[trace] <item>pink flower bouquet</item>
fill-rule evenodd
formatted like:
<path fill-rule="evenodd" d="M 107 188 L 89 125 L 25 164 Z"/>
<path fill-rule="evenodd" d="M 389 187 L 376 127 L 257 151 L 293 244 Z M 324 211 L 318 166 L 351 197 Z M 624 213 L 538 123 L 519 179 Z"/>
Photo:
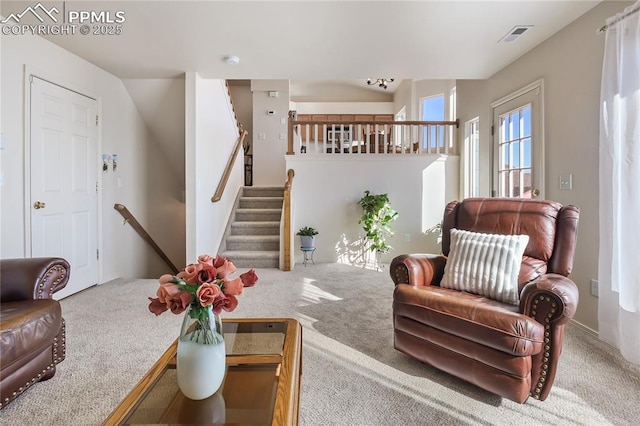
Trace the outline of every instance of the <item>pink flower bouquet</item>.
<path fill-rule="evenodd" d="M 208 255 L 200 255 L 196 263 L 189 265 L 176 275 L 166 274 L 159 278 L 160 285 L 155 298 L 148 297 L 150 301 L 149 308 L 150 312 L 159 315 L 168 310 L 175 314 L 183 313 L 191 304 L 191 316 L 197 319 L 205 316 L 210 305 L 214 314 L 218 315 L 223 311 L 232 312 L 238 304 L 237 296 L 241 294 L 244 287 L 252 287 L 259 280 L 253 268 L 235 278 L 230 278 L 236 271 L 234 264 L 228 259 L 218 255 L 214 258 Z"/>

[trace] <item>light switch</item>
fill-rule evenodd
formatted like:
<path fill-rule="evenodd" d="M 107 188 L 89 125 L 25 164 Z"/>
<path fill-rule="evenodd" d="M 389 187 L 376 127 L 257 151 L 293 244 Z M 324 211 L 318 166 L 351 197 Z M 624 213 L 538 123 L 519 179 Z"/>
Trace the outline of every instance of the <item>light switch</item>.
<path fill-rule="evenodd" d="M 264 133 L 258 133 L 258 138 L 259 140 L 263 140 L 266 139 L 266 134 Z"/>
<path fill-rule="evenodd" d="M 282 117 L 280 121 L 280 122 L 282 125 L 286 125 L 287 123 L 286 118 Z"/>
<path fill-rule="evenodd" d="M 564 190 L 571 190 L 572 188 L 572 174 L 568 174 L 564 175 L 560 175 L 559 182 L 559 189 Z"/>
<path fill-rule="evenodd" d="M 279 136 L 280 140 L 285 140 L 286 138 L 286 134 L 284 133 L 280 133 Z"/>

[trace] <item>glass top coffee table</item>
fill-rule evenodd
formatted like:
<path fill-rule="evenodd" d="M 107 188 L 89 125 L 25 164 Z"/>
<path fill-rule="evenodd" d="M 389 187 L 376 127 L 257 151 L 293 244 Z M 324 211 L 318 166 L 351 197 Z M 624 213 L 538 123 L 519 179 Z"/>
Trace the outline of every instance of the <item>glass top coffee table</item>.
<path fill-rule="evenodd" d="M 258 425 L 298 425 L 302 356 L 302 328 L 295 319 L 223 319 L 223 326 L 227 357 L 227 372 L 220 390 L 206 400 L 196 401 L 186 398 L 177 386 L 176 367 L 177 339 L 104 422 L 103 425 L 165 424 Z"/>

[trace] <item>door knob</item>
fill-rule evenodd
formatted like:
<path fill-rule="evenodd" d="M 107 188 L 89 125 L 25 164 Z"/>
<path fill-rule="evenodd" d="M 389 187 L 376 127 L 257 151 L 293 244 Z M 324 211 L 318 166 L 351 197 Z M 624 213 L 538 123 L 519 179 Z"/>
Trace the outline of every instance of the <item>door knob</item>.
<path fill-rule="evenodd" d="M 538 197 L 540 194 L 540 190 L 536 188 L 535 187 L 532 191 L 532 196 L 534 197 Z"/>
<path fill-rule="evenodd" d="M 33 206 L 34 206 L 35 209 L 41 209 L 46 207 L 46 203 L 44 202 L 36 201 Z"/>

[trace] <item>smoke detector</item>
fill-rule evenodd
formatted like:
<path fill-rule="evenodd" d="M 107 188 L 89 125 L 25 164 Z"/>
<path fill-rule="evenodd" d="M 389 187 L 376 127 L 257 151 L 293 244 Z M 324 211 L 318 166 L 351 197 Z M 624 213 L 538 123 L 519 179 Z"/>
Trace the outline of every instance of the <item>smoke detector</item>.
<path fill-rule="evenodd" d="M 498 41 L 500 42 L 512 42 L 516 40 L 523 34 L 528 30 L 534 26 L 532 25 L 519 25 L 521 26 L 516 26 L 509 31 L 503 38 Z"/>
<path fill-rule="evenodd" d="M 231 55 L 229 55 L 224 57 L 224 61 L 228 64 L 238 64 L 240 61 L 239 57 Z"/>

